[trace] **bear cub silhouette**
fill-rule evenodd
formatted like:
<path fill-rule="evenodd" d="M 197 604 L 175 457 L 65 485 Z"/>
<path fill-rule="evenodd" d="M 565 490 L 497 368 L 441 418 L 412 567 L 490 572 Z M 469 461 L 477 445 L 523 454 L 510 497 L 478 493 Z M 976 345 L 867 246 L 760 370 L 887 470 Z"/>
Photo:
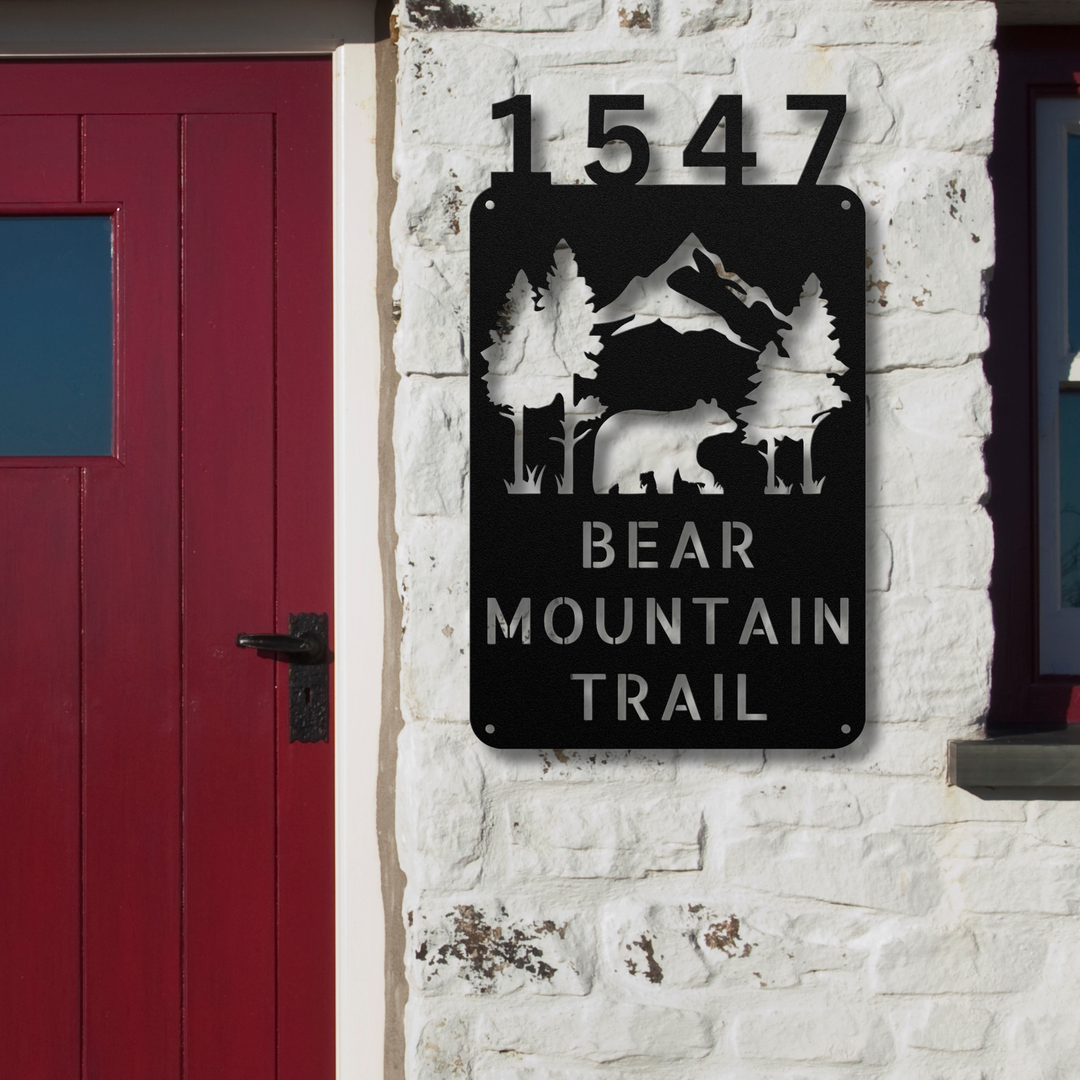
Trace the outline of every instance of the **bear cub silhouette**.
<path fill-rule="evenodd" d="M 707 403 L 699 399 L 693 408 L 669 412 L 627 410 L 610 415 L 598 429 L 595 441 L 593 479 L 594 493 L 605 494 L 617 483 L 620 494 L 643 494 L 646 490 L 641 481 L 641 474 L 653 472 L 658 494 L 672 494 L 676 470 L 683 481 L 697 484 L 702 493 L 722 493 L 723 489 L 710 471 L 697 462 L 697 447 L 706 438 L 735 431 L 738 426 L 713 398 Z"/>

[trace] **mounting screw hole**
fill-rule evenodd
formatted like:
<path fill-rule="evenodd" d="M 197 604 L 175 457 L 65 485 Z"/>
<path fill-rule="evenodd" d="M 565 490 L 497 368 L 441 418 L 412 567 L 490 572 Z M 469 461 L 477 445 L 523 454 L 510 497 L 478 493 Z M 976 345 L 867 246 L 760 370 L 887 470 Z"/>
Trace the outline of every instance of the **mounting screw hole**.
<path fill-rule="evenodd" d="M 851 726 L 847 724 L 843 724 L 841 727 L 841 731 L 844 735 L 851 733 Z"/>
<path fill-rule="evenodd" d="M 485 732 L 488 734 L 493 734 L 496 730 L 494 725 L 490 724 L 485 726 Z"/>
<path fill-rule="evenodd" d="M 849 210 L 851 207 L 851 202 L 845 199 L 841 203 L 841 208 L 844 210 Z"/>
<path fill-rule="evenodd" d="M 495 205 L 494 201 L 488 199 L 485 203 L 485 208 L 489 210 L 494 209 Z"/>

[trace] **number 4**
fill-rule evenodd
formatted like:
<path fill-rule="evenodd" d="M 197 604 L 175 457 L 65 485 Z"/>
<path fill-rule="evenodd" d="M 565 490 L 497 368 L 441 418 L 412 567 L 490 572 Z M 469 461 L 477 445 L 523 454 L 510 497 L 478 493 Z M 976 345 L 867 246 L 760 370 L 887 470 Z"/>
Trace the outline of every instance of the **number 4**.
<path fill-rule="evenodd" d="M 756 167 L 756 154 L 742 150 L 742 95 L 720 95 L 716 100 L 683 152 L 683 165 L 687 167 L 698 166 L 717 166 L 725 168 L 725 184 L 742 186 L 742 169 Z M 705 151 L 704 147 L 722 119 L 725 120 L 725 149 L 721 151 Z"/>

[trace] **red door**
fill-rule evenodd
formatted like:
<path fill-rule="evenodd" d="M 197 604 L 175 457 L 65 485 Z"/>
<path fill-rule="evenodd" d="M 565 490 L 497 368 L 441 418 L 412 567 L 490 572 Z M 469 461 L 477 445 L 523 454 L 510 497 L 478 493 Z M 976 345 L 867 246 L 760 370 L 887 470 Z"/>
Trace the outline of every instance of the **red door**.
<path fill-rule="evenodd" d="M 285 632 L 290 612 L 332 612 L 331 253 L 331 70 L 328 58 L 283 61 L 20 63 L 0 64 L 0 215 L 102 213 L 112 220 L 115 309 L 113 455 L 0 458 L 0 591 L 6 675 L 0 710 L 0 1074 L 21 1080 L 328 1079 L 333 1075 L 333 811 L 331 742 L 290 742 L 287 664 L 236 646 L 237 632 Z"/>

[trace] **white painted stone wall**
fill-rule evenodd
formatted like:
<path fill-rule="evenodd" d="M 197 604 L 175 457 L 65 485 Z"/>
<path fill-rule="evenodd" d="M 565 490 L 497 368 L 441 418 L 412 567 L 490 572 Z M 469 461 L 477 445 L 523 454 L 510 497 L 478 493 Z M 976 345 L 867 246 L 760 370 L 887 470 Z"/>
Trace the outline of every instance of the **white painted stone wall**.
<path fill-rule="evenodd" d="M 982 456 L 991 404 L 979 357 L 987 344 L 982 282 L 993 261 L 993 209 L 985 162 L 991 143 L 996 74 L 993 5 L 975 0 L 583 0 L 450 3 L 416 0 L 402 14 L 395 169 L 401 181 L 392 229 L 401 305 L 395 348 L 401 379 L 395 417 L 398 555 L 403 612 L 398 823 L 408 937 L 407 1075 L 414 1080 L 578 1080 L 639 1075 L 657 1080 L 874 1077 L 883 1080 L 1076 1078 L 1075 1007 L 1080 998 L 1080 862 L 1077 805 L 984 801 L 945 785 L 946 740 L 972 732 L 987 707 L 992 628 L 987 592 L 992 548 Z M 855 746 L 833 752 L 494 752 L 473 739 L 468 720 L 467 400 L 468 207 L 493 170 L 509 169 L 509 123 L 490 120 L 490 103 L 530 92 L 537 116 L 534 168 L 552 171 L 554 183 L 584 182 L 586 94 L 643 92 L 650 107 L 653 169 L 664 182 L 716 182 L 681 168 L 681 150 L 718 92 L 744 94 L 747 148 L 759 152 L 755 182 L 795 182 L 815 134 L 810 118 L 784 111 L 786 93 L 847 93 L 849 114 L 822 180 L 854 187 L 867 207 L 869 725 Z"/>

